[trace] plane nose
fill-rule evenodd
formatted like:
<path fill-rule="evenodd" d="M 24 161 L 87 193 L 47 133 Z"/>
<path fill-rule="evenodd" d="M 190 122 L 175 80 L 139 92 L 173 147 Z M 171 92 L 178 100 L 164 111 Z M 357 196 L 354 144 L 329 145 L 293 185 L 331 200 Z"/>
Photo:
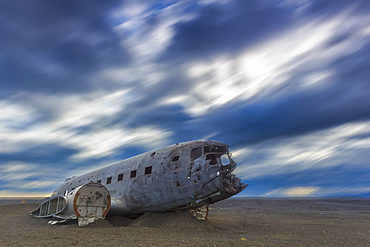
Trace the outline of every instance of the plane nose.
<path fill-rule="evenodd" d="M 221 190 L 221 182 L 219 172 L 219 167 L 217 166 L 210 166 L 207 170 L 207 174 L 206 179 L 203 180 L 204 182 L 201 189 L 201 194 L 205 195 L 204 196 L 216 193 Z"/>

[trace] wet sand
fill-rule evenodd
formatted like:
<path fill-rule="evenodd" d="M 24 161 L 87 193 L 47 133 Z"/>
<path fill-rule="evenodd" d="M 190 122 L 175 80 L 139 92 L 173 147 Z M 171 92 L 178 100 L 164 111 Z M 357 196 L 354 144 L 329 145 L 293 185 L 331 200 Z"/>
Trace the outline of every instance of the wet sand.
<path fill-rule="evenodd" d="M 211 205 L 208 221 L 199 221 L 187 212 L 181 212 L 150 214 L 146 214 L 134 220 L 116 216 L 98 221 L 85 227 L 78 227 L 77 222 L 73 221 L 52 226 L 47 223 L 49 219 L 39 219 L 29 215 L 28 212 L 35 209 L 41 201 L 34 198 L 30 199 L 25 198 L 21 199 L 0 200 L 0 246 L 7 246 L 152 246 L 370 246 L 370 198 L 233 198 Z M 21 204 L 23 199 L 26 203 Z"/>

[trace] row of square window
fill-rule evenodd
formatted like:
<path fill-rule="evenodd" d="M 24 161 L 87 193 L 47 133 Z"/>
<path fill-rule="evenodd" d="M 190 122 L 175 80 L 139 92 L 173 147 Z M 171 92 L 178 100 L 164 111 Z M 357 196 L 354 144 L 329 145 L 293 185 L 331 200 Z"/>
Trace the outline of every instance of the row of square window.
<path fill-rule="evenodd" d="M 152 173 L 152 166 L 148 167 L 146 167 L 145 170 L 144 175 L 147 175 Z M 137 170 L 134 170 L 130 172 L 130 178 L 132 178 L 136 177 L 137 174 Z M 117 180 L 118 181 L 122 181 L 123 179 L 123 173 L 122 173 L 118 175 Z M 112 181 L 112 177 L 108 177 L 106 181 L 106 184 L 110 184 Z M 97 183 L 101 183 L 101 180 L 98 180 Z"/>

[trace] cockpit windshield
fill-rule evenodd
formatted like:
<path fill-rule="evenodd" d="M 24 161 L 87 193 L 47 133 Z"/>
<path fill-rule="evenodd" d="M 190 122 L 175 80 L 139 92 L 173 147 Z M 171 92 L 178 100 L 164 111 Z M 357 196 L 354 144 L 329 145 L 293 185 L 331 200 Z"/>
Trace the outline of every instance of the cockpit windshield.
<path fill-rule="evenodd" d="M 219 164 L 226 165 L 230 163 L 228 153 L 228 147 L 226 146 L 204 146 L 204 152 L 206 155 L 206 160 L 210 160 L 210 165 L 214 165 Z"/>
<path fill-rule="evenodd" d="M 197 147 L 192 149 L 190 154 L 191 160 L 192 161 L 196 160 L 197 159 L 202 156 L 202 150 L 203 152 L 204 150 L 204 155 L 206 155 L 206 160 L 210 160 L 210 165 L 213 165 L 220 164 L 224 166 L 229 164 L 230 163 L 230 159 L 228 153 L 228 146 L 204 146 L 203 151 L 201 147 Z"/>
<path fill-rule="evenodd" d="M 230 162 L 229 156 L 227 154 L 223 154 L 221 157 L 222 166 L 223 164 L 224 166 L 229 164 Z"/>

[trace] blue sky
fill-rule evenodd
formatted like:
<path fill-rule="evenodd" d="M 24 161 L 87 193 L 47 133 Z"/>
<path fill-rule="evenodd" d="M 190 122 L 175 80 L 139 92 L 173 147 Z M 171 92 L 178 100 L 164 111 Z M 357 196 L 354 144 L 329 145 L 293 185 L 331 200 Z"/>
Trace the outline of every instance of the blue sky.
<path fill-rule="evenodd" d="M 202 139 L 212 139 L 228 143 L 238 166 L 236 173 L 250 186 L 240 195 L 249 196 L 336 196 L 343 195 L 370 196 L 370 29 L 370 1 L 313 0 L 259 1 L 206 0 L 200 1 L 33 1 L 1 1 L 0 6 L 0 196 L 33 195 L 47 195 L 68 177 L 85 173 L 146 151 L 179 142 Z"/>

